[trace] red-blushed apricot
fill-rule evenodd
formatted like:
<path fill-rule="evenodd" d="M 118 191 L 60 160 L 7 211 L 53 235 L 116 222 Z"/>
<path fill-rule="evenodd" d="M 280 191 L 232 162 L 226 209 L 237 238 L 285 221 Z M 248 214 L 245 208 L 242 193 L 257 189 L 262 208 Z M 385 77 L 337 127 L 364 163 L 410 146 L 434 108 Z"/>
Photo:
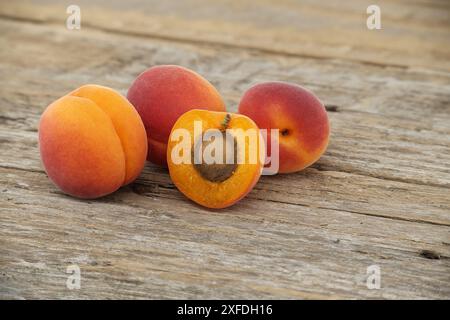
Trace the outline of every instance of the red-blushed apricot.
<path fill-rule="evenodd" d="M 238 112 L 249 117 L 255 121 L 259 128 L 268 130 L 267 141 L 270 142 L 270 129 L 279 129 L 279 173 L 287 173 L 299 171 L 316 162 L 325 151 L 328 145 L 330 128 L 326 110 L 321 102 L 313 93 L 298 85 L 282 82 L 266 82 L 254 86 L 245 93 L 240 102 Z M 272 150 L 268 142 L 267 149 L 269 155 Z"/>
<path fill-rule="evenodd" d="M 42 161 L 49 177 L 61 190 L 70 195 L 81 198 L 97 198 L 113 192 L 136 178 L 143 168 L 147 152 L 147 145 L 145 129 L 136 110 L 125 98 L 110 88 L 94 85 L 86 85 L 57 100 L 48 106 L 41 118 L 39 126 L 39 144 Z"/>
<path fill-rule="evenodd" d="M 219 93 L 208 81 L 198 74 L 184 67 L 172 65 L 155 66 L 145 71 L 138 76 L 129 89 L 127 96 L 128 100 L 132 103 L 141 116 L 147 132 L 148 144 L 148 155 L 147 159 L 156 164 L 163 166 L 167 166 L 166 154 L 168 138 L 173 125 L 182 114 L 192 109 L 205 109 L 215 111 L 225 111 L 225 105 Z"/>
<path fill-rule="evenodd" d="M 242 115 L 223 112 L 218 112 L 203 110 L 191 110 L 182 115 L 176 122 L 171 131 L 168 143 L 167 154 L 167 161 L 170 175 L 173 182 L 182 193 L 195 202 L 206 207 L 215 209 L 224 208 L 232 205 L 247 195 L 252 189 L 259 179 L 264 165 L 264 142 L 257 126 L 250 118 Z M 217 157 L 208 159 L 208 154 Z M 210 134 L 215 133 L 214 139 Z"/>

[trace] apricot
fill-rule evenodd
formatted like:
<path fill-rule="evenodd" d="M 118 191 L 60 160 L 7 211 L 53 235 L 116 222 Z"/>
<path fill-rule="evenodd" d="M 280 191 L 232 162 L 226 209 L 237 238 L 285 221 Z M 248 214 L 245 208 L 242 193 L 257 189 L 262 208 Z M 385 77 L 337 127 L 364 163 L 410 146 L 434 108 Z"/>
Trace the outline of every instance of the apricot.
<path fill-rule="evenodd" d="M 151 68 L 145 71 L 138 76 L 129 89 L 127 97 L 139 113 L 146 129 L 148 141 L 148 160 L 156 164 L 163 166 L 167 166 L 166 154 L 168 138 L 173 125 L 182 114 L 192 109 L 205 109 L 213 111 L 225 111 L 225 105 L 219 93 L 208 81 L 198 74 L 184 67 L 172 65 L 159 65 Z"/>
<path fill-rule="evenodd" d="M 195 202 L 209 208 L 224 208 L 232 205 L 249 193 L 259 179 L 264 165 L 264 143 L 258 127 L 251 119 L 243 115 L 194 109 L 183 114 L 176 122 L 172 128 L 168 143 L 167 154 L 167 160 L 170 176 L 175 185 L 182 193 Z"/>
<path fill-rule="evenodd" d="M 81 198 L 96 198 L 106 195 L 131 182 L 138 176 L 143 168 L 147 153 L 147 145 L 145 129 L 138 113 L 125 97 L 110 88 L 96 85 L 85 85 L 57 100 L 48 106 L 41 117 L 39 127 L 39 144 L 42 161 L 49 178 L 62 190 L 69 195 Z"/>
<path fill-rule="evenodd" d="M 260 128 L 267 130 L 267 141 L 271 141 L 270 129 L 279 129 L 279 173 L 287 173 L 299 171 L 309 166 L 318 160 L 325 151 L 328 145 L 330 128 L 326 109 L 320 101 L 313 93 L 298 85 L 282 82 L 266 82 L 254 86 L 246 91 L 239 104 L 238 112 L 253 119 Z M 268 142 L 267 149 L 270 155 L 271 147 Z"/>

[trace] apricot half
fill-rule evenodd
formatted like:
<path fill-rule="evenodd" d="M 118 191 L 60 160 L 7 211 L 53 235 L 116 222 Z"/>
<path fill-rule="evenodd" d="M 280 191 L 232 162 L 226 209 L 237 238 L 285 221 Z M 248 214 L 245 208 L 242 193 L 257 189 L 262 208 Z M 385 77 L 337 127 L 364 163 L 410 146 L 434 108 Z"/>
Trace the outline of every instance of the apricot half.
<path fill-rule="evenodd" d="M 267 142 L 271 141 L 271 129 L 278 129 L 279 153 L 279 173 L 287 173 L 299 171 L 316 162 L 325 151 L 329 140 L 329 123 L 326 110 L 321 102 L 313 93 L 304 88 L 297 85 L 283 82 L 266 82 L 254 86 L 245 93 L 240 102 L 238 112 L 249 117 L 256 122 L 260 129 L 267 129 Z M 268 142 L 267 149 L 269 155 L 271 152 L 271 146 Z"/>
<path fill-rule="evenodd" d="M 40 120 L 39 129 L 39 144 L 42 161 L 49 178 L 62 190 L 66 193 L 81 198 L 97 198 L 111 193 L 134 180 L 140 173 L 144 165 L 147 152 L 147 145 L 145 129 L 137 111 L 125 98 L 115 91 L 106 87 L 95 85 L 85 85 L 50 104 L 44 112 Z"/>
<path fill-rule="evenodd" d="M 148 142 L 148 160 L 156 164 L 163 166 L 167 166 L 166 156 L 167 144 L 168 138 L 173 125 L 180 116 L 187 111 L 193 109 L 205 109 L 213 111 L 225 111 L 225 105 L 218 91 L 204 78 L 193 71 L 183 67 L 174 65 L 161 65 L 150 68 L 139 75 L 135 80 L 129 89 L 127 96 L 128 100 L 132 103 L 141 116 L 147 132 Z"/>
<path fill-rule="evenodd" d="M 230 206 L 238 201 L 250 192 L 260 177 L 264 163 L 264 142 L 257 126 L 251 119 L 245 116 L 223 112 L 217 112 L 202 110 L 192 110 L 183 114 L 176 122 L 171 131 L 168 143 L 167 154 L 167 161 L 170 175 L 174 183 L 181 192 L 195 202 L 209 208 L 222 208 Z"/>

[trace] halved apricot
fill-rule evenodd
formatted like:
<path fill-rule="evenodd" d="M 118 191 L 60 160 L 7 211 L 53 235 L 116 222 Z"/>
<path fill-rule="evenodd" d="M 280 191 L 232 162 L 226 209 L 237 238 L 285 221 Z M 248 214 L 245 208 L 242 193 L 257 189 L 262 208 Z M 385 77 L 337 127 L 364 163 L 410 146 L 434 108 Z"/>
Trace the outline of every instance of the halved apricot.
<path fill-rule="evenodd" d="M 174 183 L 181 192 L 195 202 L 209 208 L 224 208 L 232 205 L 249 193 L 259 179 L 263 169 L 265 152 L 264 147 L 264 142 L 257 126 L 251 119 L 245 116 L 231 113 L 194 109 L 183 114 L 176 122 L 169 137 L 167 153 L 167 161 L 170 175 Z"/>

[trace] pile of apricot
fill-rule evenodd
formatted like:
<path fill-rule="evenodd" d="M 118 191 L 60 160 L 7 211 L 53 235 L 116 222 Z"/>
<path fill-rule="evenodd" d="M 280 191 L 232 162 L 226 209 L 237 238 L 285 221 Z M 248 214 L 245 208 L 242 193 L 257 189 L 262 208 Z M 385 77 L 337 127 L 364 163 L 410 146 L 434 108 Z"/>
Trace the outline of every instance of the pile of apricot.
<path fill-rule="evenodd" d="M 138 76 L 130 87 L 126 98 L 112 89 L 96 85 L 85 85 L 60 98 L 48 106 L 41 118 L 39 126 L 39 144 L 42 161 L 49 178 L 65 193 L 80 198 L 97 198 L 111 193 L 135 180 L 143 169 L 146 159 L 158 165 L 168 167 L 172 181 L 183 194 L 200 205 L 211 208 L 223 208 L 234 204 L 250 192 L 259 179 L 264 169 L 275 162 L 278 173 L 287 173 L 299 171 L 313 164 L 325 152 L 329 138 L 329 123 L 325 107 L 314 94 L 298 85 L 281 82 L 268 82 L 255 85 L 244 94 L 239 104 L 238 113 L 227 113 L 224 102 L 216 88 L 199 74 L 180 66 L 164 65 L 150 68 Z M 273 138 L 276 138 L 278 155 L 274 158 Z"/>

